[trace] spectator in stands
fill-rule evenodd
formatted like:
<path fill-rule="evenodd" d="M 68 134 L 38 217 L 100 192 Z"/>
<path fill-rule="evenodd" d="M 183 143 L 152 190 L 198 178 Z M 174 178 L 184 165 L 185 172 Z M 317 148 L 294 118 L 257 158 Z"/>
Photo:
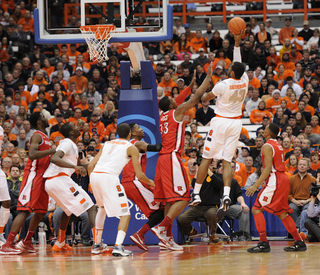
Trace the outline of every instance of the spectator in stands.
<path fill-rule="evenodd" d="M 279 42 L 280 44 L 284 44 L 284 40 L 291 37 L 293 29 L 295 29 L 295 28 L 291 26 L 292 17 L 286 17 L 285 20 L 285 27 L 282 28 L 279 33 Z"/>
<path fill-rule="evenodd" d="M 177 84 L 173 81 L 169 72 L 165 72 L 164 75 L 163 80 L 157 85 L 164 89 L 165 96 L 171 96 L 171 94 L 172 88 L 176 86 Z M 190 70 L 186 69 L 188 73 L 190 72 L 188 71 Z"/>
<path fill-rule="evenodd" d="M 272 66 L 273 70 L 275 70 L 275 69 L 280 62 L 281 61 L 280 58 L 281 57 L 276 54 L 276 49 L 273 45 L 271 48 L 270 46 L 270 55 L 266 58 L 267 64 L 268 66 Z"/>
<path fill-rule="evenodd" d="M 258 108 L 251 111 L 249 118 L 250 118 L 250 122 L 257 125 L 263 123 L 264 118 L 267 117 L 268 117 L 270 120 L 272 116 L 270 112 L 266 109 L 266 105 L 264 101 L 260 101 L 258 105 Z"/>
<path fill-rule="evenodd" d="M 13 101 L 11 96 L 7 96 L 5 100 L 6 100 L 6 106 L 5 108 L 7 113 L 8 113 L 12 110 L 14 110 L 16 114 L 18 114 L 19 106 L 15 105 L 13 105 Z"/>
<path fill-rule="evenodd" d="M 254 53 L 254 52 L 250 45 L 250 41 L 246 40 L 248 41 L 244 41 L 243 47 L 241 48 L 241 52 L 242 62 L 245 62 L 243 63 L 248 64 L 249 60 L 249 57 L 253 55 Z"/>
<path fill-rule="evenodd" d="M 93 82 L 95 86 L 96 90 L 97 91 L 101 94 L 102 94 L 104 89 L 106 85 L 106 83 L 104 79 L 100 76 L 100 71 L 98 69 L 94 69 L 92 74 L 92 78 L 89 79 L 89 81 Z"/>
<path fill-rule="evenodd" d="M 52 82 L 52 78 L 58 74 L 58 70 L 59 71 L 63 72 L 63 79 L 68 82 L 69 82 L 70 76 L 70 75 L 69 71 L 64 69 L 64 65 L 62 61 L 60 62 L 58 62 L 56 66 L 56 70 L 50 75 L 50 79 Z"/>
<path fill-rule="evenodd" d="M 265 22 L 265 26 L 266 24 L 265 28 L 267 32 L 269 32 L 271 36 L 272 36 L 278 33 L 278 31 L 274 29 L 271 25 L 272 23 L 272 21 L 269 17 Z"/>
<path fill-rule="evenodd" d="M 294 63 L 296 67 L 296 71 L 297 69 L 297 64 L 299 64 L 301 68 L 302 68 L 301 64 L 297 63 L 302 59 L 302 54 L 297 50 L 297 46 L 294 44 L 292 44 L 291 47 L 291 51 L 289 55 L 289 58 L 290 62 Z M 299 72 L 301 73 L 301 69 Z"/>
<path fill-rule="evenodd" d="M 248 146 L 243 146 L 245 147 L 241 147 L 241 156 L 239 156 L 236 160 L 238 161 L 236 162 L 243 163 L 245 162 L 245 158 L 250 155 L 250 147 Z"/>
<path fill-rule="evenodd" d="M 292 36 L 290 41 L 291 43 L 291 48 L 292 46 L 292 45 L 296 45 L 296 46 L 299 51 L 301 51 L 304 44 L 304 39 L 298 35 L 298 30 L 296 29 L 294 29 L 292 33 Z"/>
<path fill-rule="evenodd" d="M 311 146 L 314 147 L 316 147 L 313 145 L 319 145 L 320 143 L 320 135 L 312 133 L 312 129 L 313 129 L 311 124 L 309 123 L 308 122 L 305 128 L 305 132 L 307 136 L 307 139 L 311 142 Z"/>
<path fill-rule="evenodd" d="M 185 28 L 183 27 L 180 19 L 177 19 L 175 20 L 176 34 L 181 37 L 182 34 L 185 33 Z"/>
<path fill-rule="evenodd" d="M 299 63 L 302 65 L 303 69 L 306 69 L 308 67 L 312 67 L 314 64 L 314 62 L 311 58 L 310 60 L 310 54 L 308 50 L 304 50 L 303 53 L 303 59 L 298 62 Z"/>
<path fill-rule="evenodd" d="M 223 40 L 222 39 L 220 36 L 220 32 L 218 30 L 214 30 L 212 38 L 209 41 L 209 47 L 211 52 L 216 53 L 218 49 L 222 48 L 222 44 Z"/>
<path fill-rule="evenodd" d="M 182 79 L 184 80 L 184 84 L 185 86 L 189 86 L 190 83 L 193 77 L 194 73 L 195 72 L 190 73 L 190 71 L 186 68 L 183 69 L 183 74 L 181 78 Z"/>
<path fill-rule="evenodd" d="M 314 30 L 310 29 L 309 25 L 309 21 L 305 20 L 304 22 L 303 20 L 303 28 L 299 33 L 298 35 L 303 38 L 305 42 L 304 41 L 305 46 L 307 42 L 313 35 L 313 31 Z"/>
<path fill-rule="evenodd" d="M 298 161 L 298 173 L 289 178 L 290 186 L 289 196 L 289 200 L 290 204 L 288 205 L 294 210 L 290 215 L 297 224 L 297 222 L 299 217 L 302 211 L 308 208 L 308 205 L 310 201 L 310 194 L 309 189 L 312 183 L 317 180 L 307 172 L 310 168 L 309 164 L 309 160 L 307 158 L 303 158 Z"/>
<path fill-rule="evenodd" d="M 210 102 L 203 102 L 202 105 L 202 107 L 197 110 L 196 113 L 196 117 L 197 125 L 200 126 L 209 126 L 212 118 L 215 117 L 215 114 L 213 109 L 209 107 Z"/>
<path fill-rule="evenodd" d="M 311 45 L 314 43 L 318 45 L 319 39 L 319 30 L 318 28 L 314 29 L 313 34 L 313 35 L 308 41 L 306 45 L 309 51 L 310 51 Z"/>
<path fill-rule="evenodd" d="M 204 52 L 205 54 L 205 50 L 202 48 L 200 48 L 199 51 L 199 57 L 195 59 L 193 63 L 195 67 L 196 66 L 200 64 L 203 68 L 203 66 L 210 61 L 209 60 L 205 55 Z"/>
<path fill-rule="evenodd" d="M 191 32 L 190 25 L 191 24 L 187 23 L 184 25 L 185 31 L 185 33 L 187 37 L 187 41 L 190 42 L 195 36 L 196 38 L 196 34 L 193 32 Z"/>
<path fill-rule="evenodd" d="M 301 86 L 296 83 L 294 83 L 293 78 L 290 76 L 289 75 L 286 79 L 286 83 L 288 83 L 282 87 L 280 94 L 281 97 L 285 97 L 287 93 L 287 89 L 290 87 L 292 88 L 296 95 L 296 97 L 299 97 L 302 93 L 303 92 Z"/>
<path fill-rule="evenodd" d="M 277 109 L 273 119 L 273 123 L 274 123 L 280 127 L 281 129 L 285 128 L 285 127 L 288 123 L 287 119 L 284 115 L 283 109 L 281 107 Z"/>
<path fill-rule="evenodd" d="M 61 62 L 63 63 L 63 67 L 62 69 L 67 71 L 68 73 L 69 71 L 70 76 L 73 75 L 73 67 L 69 64 L 68 60 L 68 56 L 66 54 L 62 54 L 61 57 Z M 100 64 L 98 63 L 95 65 L 93 65 L 93 67 L 97 65 Z M 59 61 L 58 61 L 56 66 L 58 65 Z"/>
<path fill-rule="evenodd" d="M 75 75 L 71 76 L 69 79 L 69 85 L 71 82 L 75 82 L 77 86 L 76 85 L 76 89 L 82 92 L 84 92 L 87 88 L 88 83 L 88 79 L 84 76 L 83 75 L 83 68 L 81 67 L 77 67 L 75 71 Z"/>
<path fill-rule="evenodd" d="M 204 36 L 203 38 L 201 29 L 197 29 L 196 32 L 196 36 L 190 40 L 190 49 L 191 53 L 196 54 L 194 53 L 199 53 L 199 51 L 201 48 L 205 51 L 203 52 L 207 52 L 208 42 L 208 41 Z"/>
<path fill-rule="evenodd" d="M 246 182 L 248 177 L 257 169 L 253 167 L 253 160 L 252 156 L 247 156 L 245 160 L 244 167 L 240 168 L 240 170 L 238 172 L 234 173 L 242 178 L 242 185 L 244 186 Z"/>
<path fill-rule="evenodd" d="M 262 21 L 259 25 L 260 29 L 259 31 L 255 33 L 255 36 L 257 43 L 261 45 L 262 46 L 263 46 L 265 41 L 267 40 L 271 41 L 271 37 L 270 33 L 266 31 L 265 26 L 265 25 Z"/>
<path fill-rule="evenodd" d="M 257 136 L 259 136 L 260 129 L 261 131 L 262 129 L 264 134 L 264 131 L 267 125 L 269 125 L 271 121 L 270 122 L 271 118 L 270 117 L 266 115 L 265 117 L 264 115 L 262 122 L 262 126 L 260 127 L 256 130 Z"/>
<path fill-rule="evenodd" d="M 111 133 L 112 132 L 116 133 L 117 126 L 118 112 L 114 112 L 112 116 L 112 123 L 107 126 L 105 130 L 105 140 L 108 141 L 109 139 L 109 137 Z M 90 146 L 90 143 L 89 144 Z"/>
<path fill-rule="evenodd" d="M 312 146 L 311 148 L 311 142 L 307 139 L 303 139 L 302 142 L 302 153 L 304 157 L 309 157 L 310 159 L 311 155 L 311 152 L 315 150 Z"/>
<path fill-rule="evenodd" d="M 311 124 L 313 128 L 312 129 L 312 133 L 317 134 L 319 134 L 320 135 L 319 117 L 315 115 L 313 116 L 312 116 L 311 120 Z"/>
<path fill-rule="evenodd" d="M 292 132 L 293 136 L 298 136 L 298 135 L 302 129 L 298 126 L 297 127 L 296 120 L 295 116 L 291 115 L 290 117 L 289 115 L 288 122 L 288 126 L 291 126 Z M 288 132 L 287 129 L 284 131 Z"/>
<path fill-rule="evenodd" d="M 258 89 L 254 89 L 252 93 L 252 98 L 246 103 L 245 108 L 248 116 L 250 116 L 251 112 L 255 109 L 258 109 L 259 102 L 262 100 L 259 97 L 259 91 Z"/>
<path fill-rule="evenodd" d="M 310 123 L 311 119 L 311 115 L 310 112 L 309 112 L 305 110 L 306 106 L 306 103 L 302 100 L 300 100 L 298 104 L 298 110 L 296 111 L 300 111 L 303 115 L 307 122 Z"/>
<path fill-rule="evenodd" d="M 225 53 L 225 57 L 226 57 L 232 61 L 233 61 L 233 50 L 231 50 L 230 45 L 230 44 L 229 40 L 225 39 L 224 39 L 222 43 L 222 48 Z"/>
<path fill-rule="evenodd" d="M 24 26 L 21 24 L 19 24 L 13 33 L 11 33 L 9 38 L 12 43 L 13 46 L 17 46 L 19 47 L 18 56 L 19 58 L 22 57 L 21 53 L 23 54 L 28 53 L 30 49 L 30 45 L 28 39 L 28 35 L 24 30 Z"/>
<path fill-rule="evenodd" d="M 188 68 L 191 74 L 192 74 L 194 69 L 194 65 L 191 61 L 190 63 L 190 55 L 186 53 L 186 54 L 183 55 L 183 60 L 184 60 L 181 64 L 182 67 L 184 68 Z"/>
<path fill-rule="evenodd" d="M 290 61 L 290 51 L 285 51 L 287 52 L 283 52 L 282 59 L 283 60 L 279 63 L 278 64 L 276 68 L 275 69 L 275 70 L 280 72 L 280 66 L 283 65 L 285 70 L 289 70 L 293 71 L 297 68 L 295 68 L 295 64 L 294 63 Z"/>
<path fill-rule="evenodd" d="M 266 64 L 266 57 L 263 52 L 261 46 L 257 45 L 255 49 L 255 51 L 253 55 L 249 56 L 249 60 L 248 62 L 249 68 L 253 68 L 254 69 L 258 66 L 262 67 L 260 68 L 265 68 Z"/>
<path fill-rule="evenodd" d="M 21 129 L 17 138 L 18 146 L 20 148 L 24 149 L 26 145 L 27 138 L 26 137 L 26 131 L 23 129 Z"/>
<path fill-rule="evenodd" d="M 249 81 L 249 85 L 253 86 L 254 88 L 259 89 L 261 85 L 259 80 L 253 76 L 254 74 L 254 70 L 251 68 L 250 67 L 247 71 L 247 73 Z"/>
<path fill-rule="evenodd" d="M 31 16 L 31 12 L 28 10 L 26 10 L 24 17 L 25 18 L 21 18 L 17 23 L 17 24 L 21 24 L 23 25 L 26 32 L 29 32 L 33 34 L 34 32 L 34 20 Z"/>
<path fill-rule="evenodd" d="M 271 98 L 267 101 L 266 106 L 267 110 L 271 112 L 273 115 L 275 114 L 277 109 L 280 108 L 281 100 L 280 95 L 280 91 L 277 89 L 272 92 L 272 98 Z"/>

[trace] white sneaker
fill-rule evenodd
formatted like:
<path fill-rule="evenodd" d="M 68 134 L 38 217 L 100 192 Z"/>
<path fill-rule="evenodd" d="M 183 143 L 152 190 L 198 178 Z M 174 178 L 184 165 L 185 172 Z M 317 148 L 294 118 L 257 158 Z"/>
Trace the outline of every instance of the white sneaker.
<path fill-rule="evenodd" d="M 169 237 L 168 240 L 169 245 L 168 249 L 176 251 L 182 251 L 183 249 L 183 247 L 175 243 L 172 237 Z"/>
<path fill-rule="evenodd" d="M 119 256 L 123 257 L 124 255 L 124 257 L 131 256 L 133 254 L 132 251 L 126 250 L 124 249 L 123 245 L 118 245 L 120 246 L 114 246 L 112 253 L 112 255 L 117 257 Z"/>
<path fill-rule="evenodd" d="M 217 212 L 217 218 L 219 219 L 223 219 L 226 214 L 227 214 L 227 210 L 228 210 L 231 203 L 231 200 L 229 196 L 225 195 L 224 195 L 221 200 L 221 204 Z"/>
<path fill-rule="evenodd" d="M 167 234 L 165 228 L 166 227 L 160 226 L 156 226 L 152 228 L 151 231 L 154 235 L 156 235 L 159 239 L 165 246 L 169 246 L 169 244 L 167 238 Z"/>
<path fill-rule="evenodd" d="M 4 237 L 4 233 L 1 233 L 0 236 L 0 247 L 2 247 L 2 245 L 6 243 L 6 239 Z"/>
<path fill-rule="evenodd" d="M 189 207 L 194 206 L 195 206 L 201 203 L 201 199 L 199 194 L 194 193 L 191 195 L 191 199 L 188 205 Z"/>

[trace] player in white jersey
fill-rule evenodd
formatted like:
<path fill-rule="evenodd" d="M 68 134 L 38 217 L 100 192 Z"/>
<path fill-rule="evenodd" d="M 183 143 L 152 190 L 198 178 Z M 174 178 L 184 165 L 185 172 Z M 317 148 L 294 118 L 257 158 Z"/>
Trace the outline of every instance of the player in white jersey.
<path fill-rule="evenodd" d="M 199 194 L 202 184 L 207 174 L 208 168 L 211 162 L 212 158 L 223 160 L 223 168 L 224 192 L 220 207 L 217 213 L 218 218 L 223 218 L 231 202 L 229 197 L 232 175 L 231 163 L 241 131 L 242 125 L 241 121 L 242 109 L 242 105 L 248 90 L 249 79 L 245 71 L 245 67 L 241 62 L 240 43 L 243 32 L 239 35 L 234 35 L 235 42 L 234 51 L 234 61 L 229 67 L 228 74 L 229 78 L 220 82 L 213 88 L 212 92 L 205 94 L 202 98 L 202 102 L 206 102 L 216 98 L 216 107 L 215 111 L 216 115 L 211 121 L 210 128 L 205 141 L 202 161 L 200 166 L 191 200 L 189 205 L 192 206 L 199 204 L 201 201 Z"/>
<path fill-rule="evenodd" d="M 61 140 L 55 154 L 51 157 L 51 162 L 43 177 L 46 178 L 45 189 L 49 196 L 54 199 L 57 204 L 61 207 L 64 212 L 61 218 L 58 240 L 57 240 L 52 249 L 55 251 L 68 251 L 73 250 L 71 247 L 65 244 L 65 235 L 71 214 L 79 216 L 86 211 L 88 212 L 89 220 L 91 227 L 95 227 L 94 222 L 96 213 L 94 205 L 88 194 L 77 184 L 71 179 L 71 175 L 76 171 L 85 176 L 87 172 L 84 166 L 87 166 L 80 163 L 80 159 L 78 157 L 78 148 L 76 144 L 77 139 L 80 135 L 80 132 L 77 126 L 70 122 L 64 124 L 60 130 L 65 139 Z"/>
<path fill-rule="evenodd" d="M 10 196 L 5 173 L 3 172 L 1 168 L 0 169 L 0 200 L 2 204 L 0 210 L 0 246 L 7 242 L 6 241 L 3 235 L 4 228 L 9 218 L 10 212 L 11 199 Z M 1 154 L 1 150 L 3 142 L 3 129 L 0 125 L 0 156 Z"/>
<path fill-rule="evenodd" d="M 150 186 L 154 187 L 153 181 L 147 178 L 142 171 L 139 161 L 139 151 L 133 144 L 128 141 L 131 136 L 130 126 L 126 122 L 117 126 L 117 132 L 119 139 L 111 141 L 105 143 L 103 147 L 92 161 L 88 164 L 88 170 L 90 177 L 91 187 L 99 208 L 96 218 L 96 231 L 95 244 L 91 253 L 97 254 L 101 253 L 101 241 L 106 214 L 109 217 L 120 217 L 118 228 L 118 233 L 112 255 L 117 256 L 131 256 L 132 252 L 124 249 L 122 245 L 127 231 L 130 219 L 130 212 L 127 197 L 124 188 L 120 183 L 119 176 L 125 165 L 131 160 L 138 180 L 146 183 Z"/>

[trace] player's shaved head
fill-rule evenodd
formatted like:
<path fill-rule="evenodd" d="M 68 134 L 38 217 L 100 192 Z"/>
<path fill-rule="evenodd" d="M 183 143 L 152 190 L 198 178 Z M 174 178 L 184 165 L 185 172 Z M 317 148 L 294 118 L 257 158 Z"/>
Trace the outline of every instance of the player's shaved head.
<path fill-rule="evenodd" d="M 117 126 L 117 133 L 119 137 L 119 138 L 123 138 L 126 139 L 131 131 L 129 124 L 125 123 L 123 123 Z"/>
<path fill-rule="evenodd" d="M 167 96 L 163 97 L 159 102 L 159 108 L 164 112 L 168 111 L 171 103 L 170 98 Z"/>
<path fill-rule="evenodd" d="M 64 123 L 61 127 L 60 131 L 62 135 L 66 138 L 69 138 L 70 136 L 70 132 L 72 131 L 73 127 L 74 124 L 71 122 L 66 122 L 68 123 Z"/>
<path fill-rule="evenodd" d="M 232 66 L 232 70 L 235 74 L 235 78 L 238 79 L 240 79 L 242 76 L 245 70 L 245 66 L 240 62 L 235 61 Z"/>
<path fill-rule="evenodd" d="M 270 134 L 272 138 L 276 138 L 279 132 L 279 128 L 276 124 L 272 123 L 271 122 L 268 126 Z"/>
<path fill-rule="evenodd" d="M 31 114 L 29 121 L 30 121 L 30 125 L 34 128 L 38 127 L 37 126 L 38 119 L 39 120 L 41 120 L 41 113 L 39 112 L 35 112 Z"/>

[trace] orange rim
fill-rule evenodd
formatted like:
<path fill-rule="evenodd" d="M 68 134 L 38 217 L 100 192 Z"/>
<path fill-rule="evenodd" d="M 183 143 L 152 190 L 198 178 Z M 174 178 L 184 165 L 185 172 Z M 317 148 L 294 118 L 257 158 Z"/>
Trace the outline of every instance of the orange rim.
<path fill-rule="evenodd" d="M 95 34 L 95 38 L 101 40 L 110 38 L 110 33 L 114 32 L 116 30 L 116 26 L 114 25 L 87 25 L 85 26 L 81 26 L 80 29 L 81 31 L 88 32 L 94 32 Z"/>

